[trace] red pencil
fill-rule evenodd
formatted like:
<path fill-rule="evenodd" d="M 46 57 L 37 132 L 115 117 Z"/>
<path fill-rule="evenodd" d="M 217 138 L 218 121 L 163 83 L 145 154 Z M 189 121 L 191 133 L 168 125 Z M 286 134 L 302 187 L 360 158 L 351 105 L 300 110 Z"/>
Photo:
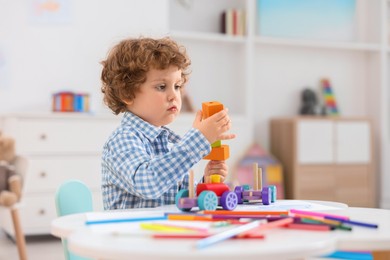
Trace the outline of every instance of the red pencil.
<path fill-rule="evenodd" d="M 286 228 L 293 229 L 306 230 L 323 231 L 330 231 L 331 229 L 332 228 L 328 225 L 318 224 L 304 224 L 296 223 L 292 223 L 288 225 L 287 224 Z"/>
<path fill-rule="evenodd" d="M 262 224 L 255 228 L 249 231 L 243 233 L 237 236 L 253 235 L 260 234 L 261 234 L 260 232 L 264 230 L 280 227 L 286 226 L 292 223 L 293 223 L 294 219 L 292 218 L 285 218 L 283 219 L 274 221 L 266 223 L 267 224 Z"/>

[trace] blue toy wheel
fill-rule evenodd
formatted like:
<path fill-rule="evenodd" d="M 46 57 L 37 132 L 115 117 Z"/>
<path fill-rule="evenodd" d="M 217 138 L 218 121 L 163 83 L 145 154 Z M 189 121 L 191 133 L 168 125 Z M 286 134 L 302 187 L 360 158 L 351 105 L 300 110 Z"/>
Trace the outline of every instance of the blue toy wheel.
<path fill-rule="evenodd" d="M 217 208 L 218 204 L 218 199 L 215 193 L 211 191 L 203 191 L 199 194 L 198 199 L 198 206 L 200 210 L 214 210 Z"/>
<path fill-rule="evenodd" d="M 221 206 L 226 210 L 233 210 L 237 207 L 238 201 L 238 197 L 236 193 L 231 191 L 225 191 L 222 195 L 220 200 L 221 202 Z"/>
<path fill-rule="evenodd" d="M 271 189 L 270 187 L 263 187 L 261 194 L 262 198 L 262 203 L 265 205 L 269 205 L 271 202 L 271 198 L 272 194 Z"/>
<path fill-rule="evenodd" d="M 274 203 L 276 201 L 277 197 L 277 187 L 275 185 L 271 185 L 269 186 L 271 190 L 271 202 Z"/>
<path fill-rule="evenodd" d="M 251 190 L 251 186 L 248 184 L 244 184 L 243 187 L 244 190 Z"/>
<path fill-rule="evenodd" d="M 239 204 L 243 204 L 243 194 L 244 188 L 241 186 L 236 186 L 234 190 L 234 191 L 236 194 L 238 199 L 237 203 Z"/>
<path fill-rule="evenodd" d="M 183 211 L 189 211 L 192 209 L 190 208 L 184 208 L 180 207 L 179 202 L 180 199 L 183 198 L 188 198 L 189 196 L 189 191 L 187 189 L 183 189 L 181 190 L 176 194 L 175 199 L 175 203 L 178 209 L 179 209 Z"/>

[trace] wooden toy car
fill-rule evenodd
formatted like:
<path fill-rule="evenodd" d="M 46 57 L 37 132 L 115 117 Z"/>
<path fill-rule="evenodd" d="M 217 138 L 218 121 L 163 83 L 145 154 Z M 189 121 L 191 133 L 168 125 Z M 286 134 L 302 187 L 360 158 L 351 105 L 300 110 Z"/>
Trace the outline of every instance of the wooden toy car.
<path fill-rule="evenodd" d="M 226 210 L 234 210 L 238 203 L 238 197 L 236 193 L 231 191 L 228 185 L 220 182 L 220 175 L 212 175 L 211 178 L 211 182 L 206 181 L 206 183 L 198 183 L 196 190 L 196 196 L 190 193 L 194 192 L 189 190 L 184 189 L 179 191 L 175 199 L 176 206 L 183 211 L 190 211 L 194 207 L 199 207 L 199 210 L 215 210 L 219 206 Z M 190 176 L 190 182 L 189 189 L 191 189 L 193 181 L 193 173 Z"/>
<path fill-rule="evenodd" d="M 258 202 L 262 202 L 263 205 L 268 205 L 276 201 L 277 193 L 276 187 L 277 186 L 273 185 L 262 187 L 262 169 L 258 167 L 257 163 L 254 163 L 253 167 L 254 177 L 254 186 L 252 190 L 249 186 L 250 185 L 236 186 L 234 190 L 238 198 L 238 204 Z"/>

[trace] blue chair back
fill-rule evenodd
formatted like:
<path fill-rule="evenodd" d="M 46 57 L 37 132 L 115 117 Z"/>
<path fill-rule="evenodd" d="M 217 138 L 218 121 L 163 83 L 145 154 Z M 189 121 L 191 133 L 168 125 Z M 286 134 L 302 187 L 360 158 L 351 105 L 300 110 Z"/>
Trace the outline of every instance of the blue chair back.
<path fill-rule="evenodd" d="M 58 216 L 63 216 L 71 214 L 81 213 L 93 211 L 93 205 L 92 194 L 89 188 L 82 182 L 78 180 L 70 180 L 63 183 L 58 189 L 55 196 L 55 201 L 57 213 Z M 66 260 L 86 260 L 88 259 L 76 255 L 69 251 L 68 248 L 66 239 L 63 239 L 62 241 Z"/>

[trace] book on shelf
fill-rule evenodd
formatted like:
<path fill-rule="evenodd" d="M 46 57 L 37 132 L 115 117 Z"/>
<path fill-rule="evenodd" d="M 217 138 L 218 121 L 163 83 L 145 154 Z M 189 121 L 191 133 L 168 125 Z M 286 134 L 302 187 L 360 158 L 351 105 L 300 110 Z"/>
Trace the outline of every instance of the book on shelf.
<path fill-rule="evenodd" d="M 242 36 L 246 34 L 246 24 L 245 11 L 241 9 L 227 9 L 222 13 L 221 18 L 221 32 L 228 35 Z"/>

